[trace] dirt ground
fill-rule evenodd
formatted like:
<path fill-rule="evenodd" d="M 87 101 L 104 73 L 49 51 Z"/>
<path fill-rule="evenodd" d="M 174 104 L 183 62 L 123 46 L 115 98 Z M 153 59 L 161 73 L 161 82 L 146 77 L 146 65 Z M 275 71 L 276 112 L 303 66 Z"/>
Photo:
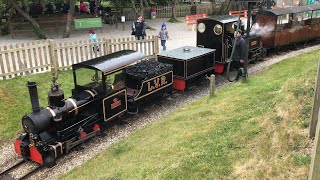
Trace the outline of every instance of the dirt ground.
<path fill-rule="evenodd" d="M 183 17 L 177 19 L 181 22 L 173 23 L 167 22 L 169 18 L 152 19 L 147 19 L 146 23 L 156 30 L 147 29 L 147 35 L 157 35 L 161 27 L 162 23 L 166 23 L 170 38 L 167 42 L 167 48 L 168 50 L 176 48 L 187 45 L 196 46 L 196 31 L 192 31 L 191 25 L 186 31 L 185 18 Z M 131 27 L 132 21 L 128 21 L 123 24 L 118 22 L 118 27 L 115 25 L 103 24 L 102 33 L 100 28 L 95 30 L 98 38 L 124 38 L 131 37 Z M 65 39 L 61 38 L 63 31 L 63 27 L 61 27 L 58 33 L 59 37 L 53 29 L 44 31 L 57 42 L 74 41 L 89 39 L 88 29 L 77 30 L 73 30 L 70 38 Z M 32 32 L 24 32 L 18 34 L 13 40 L 10 35 L 0 36 L 0 46 L 5 45 L 37 40 L 35 36 Z"/>

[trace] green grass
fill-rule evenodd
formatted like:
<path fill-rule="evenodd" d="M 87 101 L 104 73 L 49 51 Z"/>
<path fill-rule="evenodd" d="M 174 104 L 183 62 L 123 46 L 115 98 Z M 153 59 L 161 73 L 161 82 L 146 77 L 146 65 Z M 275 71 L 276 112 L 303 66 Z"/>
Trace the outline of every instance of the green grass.
<path fill-rule="evenodd" d="M 307 127 L 310 119 L 312 99 L 314 88 L 317 64 L 320 51 L 316 51 L 298 56 L 279 63 L 270 67 L 264 72 L 256 76 L 251 76 L 246 83 L 237 83 L 231 86 L 219 89 L 212 99 L 208 96 L 178 109 L 173 113 L 135 133 L 97 155 L 91 160 L 67 174 L 62 175 L 59 179 L 302 179 L 306 177 L 310 160 L 310 142 L 307 137 Z"/>

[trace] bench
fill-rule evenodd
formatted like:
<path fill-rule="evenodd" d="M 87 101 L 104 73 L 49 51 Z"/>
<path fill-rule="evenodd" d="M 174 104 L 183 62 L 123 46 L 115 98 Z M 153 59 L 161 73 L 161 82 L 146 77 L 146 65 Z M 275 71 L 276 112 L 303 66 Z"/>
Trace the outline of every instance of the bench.
<path fill-rule="evenodd" d="M 196 14 L 194 15 L 187 15 L 186 18 L 186 30 L 188 30 L 188 28 L 191 24 L 192 26 L 192 27 L 193 32 L 197 24 L 197 20 L 204 18 L 206 18 L 209 16 L 206 14 Z"/>

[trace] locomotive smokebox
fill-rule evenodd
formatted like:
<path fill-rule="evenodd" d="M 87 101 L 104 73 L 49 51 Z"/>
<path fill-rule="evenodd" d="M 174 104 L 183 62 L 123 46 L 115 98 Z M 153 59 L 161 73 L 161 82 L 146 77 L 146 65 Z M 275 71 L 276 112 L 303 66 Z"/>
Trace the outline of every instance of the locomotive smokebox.
<path fill-rule="evenodd" d="M 35 82 L 29 82 L 28 80 L 27 84 L 28 90 L 29 88 L 29 92 L 32 108 L 33 112 L 35 113 L 40 112 L 39 100 L 38 98 L 37 87 L 37 83 Z"/>

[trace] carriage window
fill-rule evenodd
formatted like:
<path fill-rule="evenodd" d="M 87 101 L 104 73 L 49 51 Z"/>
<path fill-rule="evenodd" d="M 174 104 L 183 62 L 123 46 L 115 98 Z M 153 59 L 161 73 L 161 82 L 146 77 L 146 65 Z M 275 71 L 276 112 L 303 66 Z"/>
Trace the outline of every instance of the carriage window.
<path fill-rule="evenodd" d="M 295 13 L 297 14 L 293 14 L 293 20 L 296 21 L 302 21 L 303 15 L 303 13 Z"/>
<path fill-rule="evenodd" d="M 312 11 L 307 11 L 309 12 L 304 12 L 303 15 L 303 20 L 306 20 L 311 19 Z"/>
<path fill-rule="evenodd" d="M 313 11 L 312 16 L 312 18 L 316 18 L 320 17 L 320 10 L 316 10 L 318 11 Z"/>
<path fill-rule="evenodd" d="M 289 22 L 289 14 L 283 14 L 285 15 L 278 16 L 277 24 L 285 24 Z"/>

